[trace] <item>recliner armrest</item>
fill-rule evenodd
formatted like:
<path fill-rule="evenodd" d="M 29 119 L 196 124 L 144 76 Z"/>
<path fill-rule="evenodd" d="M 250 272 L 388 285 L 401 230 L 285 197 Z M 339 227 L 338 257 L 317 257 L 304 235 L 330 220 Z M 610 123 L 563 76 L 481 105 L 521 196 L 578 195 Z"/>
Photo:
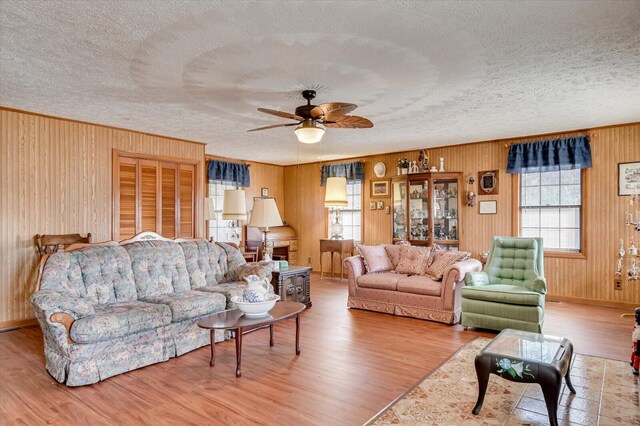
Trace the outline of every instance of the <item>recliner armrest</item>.
<path fill-rule="evenodd" d="M 546 294 L 547 290 L 546 279 L 545 277 L 539 277 L 534 280 L 531 290 L 537 292 L 541 294 Z"/>
<path fill-rule="evenodd" d="M 490 284 L 489 277 L 487 273 L 483 271 L 477 272 L 468 272 L 465 276 L 465 285 L 470 286 L 485 286 Z"/>
<path fill-rule="evenodd" d="M 65 313 L 77 319 L 95 314 L 94 308 L 92 304 L 86 300 L 75 296 L 72 294 L 45 289 L 45 290 L 36 291 L 30 298 L 31 303 L 38 309 L 46 313 L 48 316 L 57 313 Z"/>

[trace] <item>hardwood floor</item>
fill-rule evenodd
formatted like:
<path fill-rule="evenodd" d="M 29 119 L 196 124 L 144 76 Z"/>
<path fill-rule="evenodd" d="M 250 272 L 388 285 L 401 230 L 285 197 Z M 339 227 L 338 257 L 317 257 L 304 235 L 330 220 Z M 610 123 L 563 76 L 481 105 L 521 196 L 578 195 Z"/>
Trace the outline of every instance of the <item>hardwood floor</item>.
<path fill-rule="evenodd" d="M 216 366 L 209 368 L 209 348 L 205 347 L 178 358 L 121 375 L 91 386 L 68 388 L 55 382 L 45 370 L 40 328 L 32 327 L 0 334 L 0 424 L 220 424 L 322 424 L 357 425 L 363 423 L 444 361 L 459 348 L 479 335 L 491 337 L 491 333 L 464 329 L 425 321 L 346 308 L 346 283 L 313 275 L 312 280 L 312 308 L 302 313 L 301 356 L 295 357 L 295 321 L 286 321 L 275 326 L 275 346 L 270 349 L 268 328 L 245 336 L 243 340 L 243 377 L 235 378 L 235 349 L 233 340 L 218 344 Z M 573 341 L 576 352 L 623 360 L 630 354 L 630 338 L 633 320 L 618 318 L 623 309 L 548 302 L 545 333 L 565 336 Z"/>

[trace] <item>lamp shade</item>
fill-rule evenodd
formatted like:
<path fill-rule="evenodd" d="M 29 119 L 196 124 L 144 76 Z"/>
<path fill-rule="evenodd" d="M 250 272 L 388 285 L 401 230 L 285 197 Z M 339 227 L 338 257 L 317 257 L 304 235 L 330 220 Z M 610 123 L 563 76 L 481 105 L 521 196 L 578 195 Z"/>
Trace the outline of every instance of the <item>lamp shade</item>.
<path fill-rule="evenodd" d="M 299 142 L 309 144 L 317 143 L 321 141 L 323 134 L 324 136 L 325 130 L 321 127 L 317 127 L 314 123 L 304 122 L 301 126 L 297 127 L 294 132 L 297 137 Z"/>
<path fill-rule="evenodd" d="M 245 198 L 245 191 L 240 189 L 229 189 L 224 191 L 223 212 L 221 217 L 225 220 L 246 220 L 247 216 Z"/>
<path fill-rule="evenodd" d="M 347 194 L 347 182 L 345 177 L 330 177 L 326 179 L 325 207 L 345 207 L 348 205 Z"/>
<path fill-rule="evenodd" d="M 208 197 L 206 198 L 205 199 L 205 220 L 214 220 L 216 219 L 215 212 L 214 202 L 213 198 L 209 197 Z"/>
<path fill-rule="evenodd" d="M 251 217 L 248 226 L 262 228 L 266 228 L 283 225 L 277 206 L 274 198 L 255 198 Z"/>

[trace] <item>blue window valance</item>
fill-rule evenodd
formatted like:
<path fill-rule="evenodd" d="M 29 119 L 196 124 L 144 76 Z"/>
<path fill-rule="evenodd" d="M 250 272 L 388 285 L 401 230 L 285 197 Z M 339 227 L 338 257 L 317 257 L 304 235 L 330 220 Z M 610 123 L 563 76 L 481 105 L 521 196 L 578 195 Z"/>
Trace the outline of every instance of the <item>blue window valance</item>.
<path fill-rule="evenodd" d="M 516 144 L 511 145 L 509 150 L 507 172 L 513 174 L 537 173 L 550 171 L 565 170 L 588 168 L 592 167 L 592 162 L 590 144 L 588 135 L 575 137 L 563 138 Z"/>
<path fill-rule="evenodd" d="M 325 186 L 328 177 L 346 177 L 348 182 L 353 182 L 357 181 L 364 182 L 364 162 L 353 162 L 351 163 L 344 163 L 327 165 L 323 165 L 321 171 L 321 186 Z"/>
<path fill-rule="evenodd" d="M 249 166 L 245 164 L 214 160 L 208 162 L 208 181 L 220 181 L 224 183 L 236 185 L 238 187 L 250 187 L 250 179 Z"/>

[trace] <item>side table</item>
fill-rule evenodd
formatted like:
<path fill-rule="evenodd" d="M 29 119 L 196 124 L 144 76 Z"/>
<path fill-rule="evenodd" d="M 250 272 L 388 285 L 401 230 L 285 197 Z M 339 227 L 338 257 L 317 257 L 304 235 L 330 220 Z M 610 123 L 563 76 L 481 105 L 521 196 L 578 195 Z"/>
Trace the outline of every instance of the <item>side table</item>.
<path fill-rule="evenodd" d="M 489 379 L 489 374 L 493 374 L 513 382 L 528 383 L 537 383 L 541 386 L 551 426 L 557 426 L 557 410 L 563 376 L 572 395 L 576 393 L 570 379 L 570 370 L 573 351 L 572 343 L 568 339 L 524 331 L 505 329 L 477 354 L 475 360 L 475 366 L 479 387 L 479 392 L 477 402 L 472 412 L 477 415 L 482 407 Z"/>
<path fill-rule="evenodd" d="M 354 239 L 320 239 L 320 256 L 321 278 L 322 280 L 324 271 L 323 264 L 323 254 L 327 252 L 331 253 L 331 276 L 334 276 L 334 253 L 338 253 L 340 256 L 340 280 L 343 281 L 343 273 L 344 267 L 343 262 L 345 252 L 353 256 L 354 246 Z"/>
<path fill-rule="evenodd" d="M 272 284 L 276 293 L 281 296 L 281 300 L 286 301 L 299 302 L 305 304 L 307 308 L 312 306 L 310 295 L 310 279 L 311 267 L 297 266 L 290 266 L 286 269 L 274 270 L 272 273 Z"/>

